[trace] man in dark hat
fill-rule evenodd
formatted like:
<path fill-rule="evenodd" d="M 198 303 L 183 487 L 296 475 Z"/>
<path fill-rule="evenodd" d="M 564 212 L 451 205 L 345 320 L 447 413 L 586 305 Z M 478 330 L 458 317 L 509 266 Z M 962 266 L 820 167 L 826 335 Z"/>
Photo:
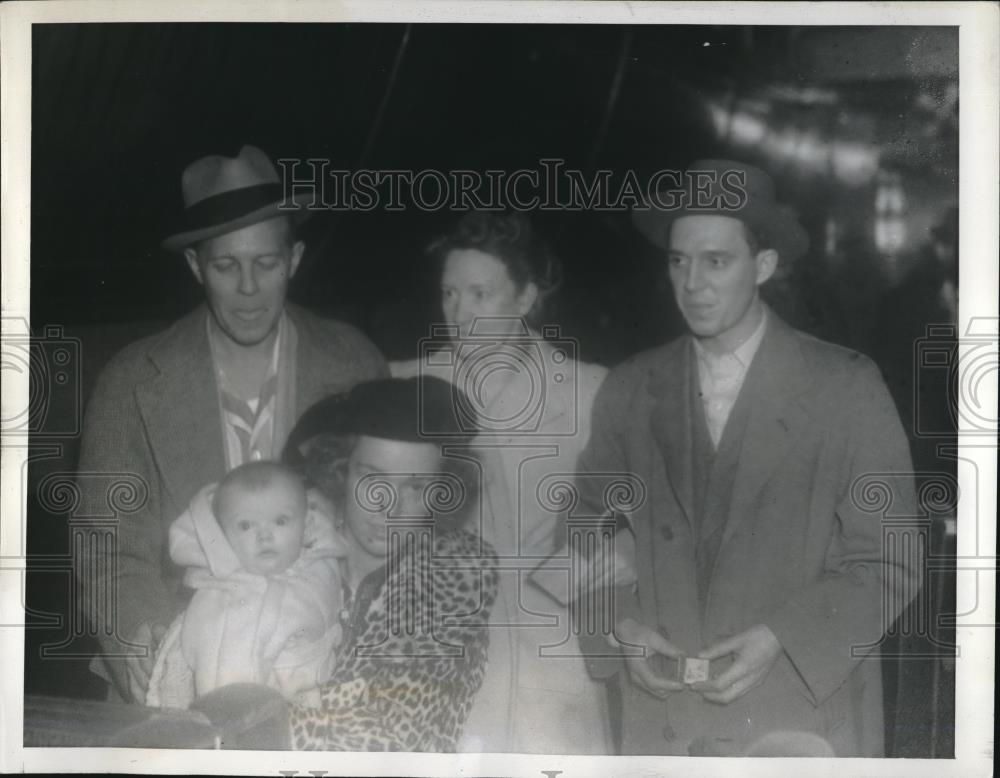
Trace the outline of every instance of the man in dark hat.
<path fill-rule="evenodd" d="M 776 203 L 772 181 L 764 171 L 735 161 L 696 161 L 684 177 L 690 197 L 669 210 L 655 205 L 632 214 L 639 231 L 665 251 L 675 300 L 690 332 L 667 345 L 636 356 L 609 375 L 595 405 L 592 438 L 580 461 L 583 514 L 600 514 L 603 495 L 589 492 L 587 473 L 628 472 L 643 479 L 647 501 L 629 517 L 636 539 L 636 586 L 618 588 L 610 644 L 623 648 L 626 672 L 621 672 L 623 750 L 627 753 L 740 755 L 756 740 L 775 731 L 807 731 L 823 737 L 840 756 L 880 756 L 884 731 L 878 659 L 866 659 L 915 587 L 915 572 L 905 560 L 885 556 L 884 538 L 910 530 L 882 522 L 883 516 L 914 516 L 915 500 L 909 450 L 897 413 L 876 367 L 866 357 L 793 330 L 762 302 L 759 291 L 781 261 L 794 261 L 806 253 L 808 238 L 790 210 Z M 592 662 L 593 671 L 614 674 L 621 664 Z M 877 489 L 885 504 L 873 504 L 867 489 Z"/>
<path fill-rule="evenodd" d="M 180 571 L 170 564 L 166 551 L 167 529 L 199 489 L 247 460 L 277 458 L 299 414 L 323 396 L 349 389 L 359 382 L 388 374 L 382 355 L 364 335 L 346 324 L 324 320 L 286 302 L 286 293 L 306 248 L 294 229 L 305 213 L 284 200 L 276 168 L 262 151 L 247 144 L 236 157 L 210 156 L 194 161 L 183 173 L 184 221 L 162 244 L 165 249 L 182 253 L 207 301 L 164 332 L 130 345 L 112 359 L 98 380 L 86 413 L 79 470 L 83 515 L 107 516 L 115 477 L 139 478 L 136 511 L 122 515 L 113 531 L 113 546 L 83 550 L 77 566 L 86 610 L 99 634 L 105 661 L 91 667 L 113 683 L 113 691 L 125 698 L 142 703 L 156 641 L 181 605 Z"/>

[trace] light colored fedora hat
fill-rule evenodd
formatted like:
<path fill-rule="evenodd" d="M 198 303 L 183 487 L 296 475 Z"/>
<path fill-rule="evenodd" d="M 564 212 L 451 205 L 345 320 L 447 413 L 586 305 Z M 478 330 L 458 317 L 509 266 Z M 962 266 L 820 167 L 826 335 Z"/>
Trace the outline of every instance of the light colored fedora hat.
<path fill-rule="evenodd" d="M 308 217 L 309 213 L 295 197 L 284 199 L 281 181 L 273 163 L 263 151 L 253 145 L 244 145 L 235 159 L 219 155 L 203 157 L 188 165 L 182 176 L 182 192 L 185 209 L 180 223 L 173 234 L 162 241 L 161 246 L 168 251 L 179 251 L 199 241 L 220 235 L 284 214 L 292 215 L 299 222 Z"/>

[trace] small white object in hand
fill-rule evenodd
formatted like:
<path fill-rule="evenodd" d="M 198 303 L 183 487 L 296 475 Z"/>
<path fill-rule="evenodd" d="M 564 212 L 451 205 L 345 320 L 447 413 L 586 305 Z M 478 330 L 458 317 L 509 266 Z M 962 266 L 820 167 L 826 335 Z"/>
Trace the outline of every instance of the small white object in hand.
<path fill-rule="evenodd" d="M 709 660 L 705 659 L 686 657 L 683 663 L 683 683 L 690 684 L 707 681 L 709 678 Z"/>

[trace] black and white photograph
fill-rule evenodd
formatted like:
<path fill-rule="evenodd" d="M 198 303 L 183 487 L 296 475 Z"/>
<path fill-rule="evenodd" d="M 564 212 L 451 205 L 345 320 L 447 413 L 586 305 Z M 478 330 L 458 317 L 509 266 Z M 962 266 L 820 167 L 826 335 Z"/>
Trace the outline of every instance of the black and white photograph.
<path fill-rule="evenodd" d="M 998 5 L 990 3 L 554 3 L 197 4 L 13 3 L 3 11 L 3 516 L 0 565 L 3 770 L 412 775 L 799 774 L 818 768 L 876 775 L 990 775 L 992 768 L 997 409 Z"/>

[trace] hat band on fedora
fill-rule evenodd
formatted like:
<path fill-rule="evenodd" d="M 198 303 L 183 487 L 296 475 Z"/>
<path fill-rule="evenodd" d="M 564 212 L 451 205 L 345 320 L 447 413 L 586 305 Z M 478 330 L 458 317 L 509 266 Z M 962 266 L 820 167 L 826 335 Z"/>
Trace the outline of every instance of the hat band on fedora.
<path fill-rule="evenodd" d="M 278 204 L 284 200 L 281 183 L 266 183 L 220 193 L 199 201 L 186 209 L 182 221 L 181 232 L 191 232 L 210 228 L 233 221 L 268 206 Z"/>

